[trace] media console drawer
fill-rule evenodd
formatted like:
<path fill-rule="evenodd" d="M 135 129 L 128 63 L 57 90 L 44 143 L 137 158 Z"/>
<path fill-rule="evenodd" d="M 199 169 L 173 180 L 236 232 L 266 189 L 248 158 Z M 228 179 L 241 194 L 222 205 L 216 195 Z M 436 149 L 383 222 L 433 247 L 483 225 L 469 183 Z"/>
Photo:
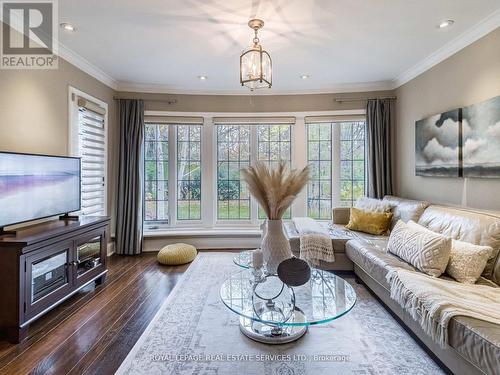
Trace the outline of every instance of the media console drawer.
<path fill-rule="evenodd" d="M 81 217 L 78 221 L 70 220 L 56 220 L 20 229 L 15 236 L 0 236 L 0 292 L 3 296 L 0 300 L 0 334 L 12 342 L 19 342 L 25 338 L 30 323 L 56 306 L 90 282 L 103 283 L 107 272 L 107 249 L 109 217 Z"/>

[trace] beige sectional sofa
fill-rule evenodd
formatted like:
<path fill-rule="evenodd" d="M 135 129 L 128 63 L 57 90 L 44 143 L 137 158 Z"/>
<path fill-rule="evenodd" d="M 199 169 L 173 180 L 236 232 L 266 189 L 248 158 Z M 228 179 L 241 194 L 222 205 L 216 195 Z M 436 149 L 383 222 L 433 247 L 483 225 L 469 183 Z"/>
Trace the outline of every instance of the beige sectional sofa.
<path fill-rule="evenodd" d="M 445 350 L 432 341 L 404 309 L 390 298 L 389 285 L 385 278 L 390 267 L 413 269 L 413 267 L 387 251 L 388 236 L 375 236 L 347 230 L 344 226 L 349 218 L 349 208 L 334 209 L 334 222 L 330 227 L 336 262 L 320 264 L 322 268 L 337 271 L 353 271 L 360 280 L 377 295 L 394 314 L 455 374 L 491 374 L 500 375 L 500 326 L 475 319 L 459 316 L 452 319 L 449 326 L 449 345 Z M 400 219 L 404 221 L 413 220 L 434 231 L 463 241 L 490 246 L 497 250 L 496 258 L 491 260 L 478 283 L 499 287 L 500 281 L 500 220 L 500 214 L 469 209 L 444 206 L 390 196 L 383 198 L 393 204 L 394 223 Z M 292 223 L 285 225 L 285 231 L 290 241 L 294 253 L 298 256 L 300 245 L 300 238 Z"/>

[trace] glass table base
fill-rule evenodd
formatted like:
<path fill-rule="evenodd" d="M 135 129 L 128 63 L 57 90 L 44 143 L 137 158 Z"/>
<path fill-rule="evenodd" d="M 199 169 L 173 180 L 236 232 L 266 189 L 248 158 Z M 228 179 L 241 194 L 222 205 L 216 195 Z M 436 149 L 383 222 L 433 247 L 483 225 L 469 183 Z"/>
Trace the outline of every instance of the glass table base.
<path fill-rule="evenodd" d="M 278 344 L 286 344 L 297 340 L 303 336 L 308 330 L 308 325 L 296 326 L 273 326 L 241 316 L 240 319 L 240 330 L 244 335 L 253 340 L 261 343 L 277 345 Z M 306 318 L 303 312 L 296 307 L 290 320 L 297 322 L 305 322 Z"/>

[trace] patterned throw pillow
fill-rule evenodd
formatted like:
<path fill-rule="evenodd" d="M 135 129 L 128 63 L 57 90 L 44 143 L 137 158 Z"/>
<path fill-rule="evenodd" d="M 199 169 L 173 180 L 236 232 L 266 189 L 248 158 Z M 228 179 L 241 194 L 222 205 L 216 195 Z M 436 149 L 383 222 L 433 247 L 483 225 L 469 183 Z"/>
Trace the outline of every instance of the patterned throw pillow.
<path fill-rule="evenodd" d="M 409 225 L 400 220 L 393 229 L 389 238 L 388 251 L 394 254 L 415 267 L 419 270 L 433 277 L 438 277 L 445 271 L 450 257 L 452 239 L 430 231 L 424 228 L 420 229 Z"/>
<path fill-rule="evenodd" d="M 388 212 L 372 212 L 360 210 L 353 207 L 350 211 L 350 218 L 349 222 L 346 227 L 348 229 L 362 232 L 375 235 L 383 235 L 388 232 L 392 217 L 392 213 Z"/>
<path fill-rule="evenodd" d="M 492 248 L 488 246 L 480 246 L 457 240 L 452 240 L 452 246 L 451 253 L 448 265 L 445 272 L 459 282 L 472 284 L 476 283 L 483 272 L 490 257 L 493 252 Z"/>

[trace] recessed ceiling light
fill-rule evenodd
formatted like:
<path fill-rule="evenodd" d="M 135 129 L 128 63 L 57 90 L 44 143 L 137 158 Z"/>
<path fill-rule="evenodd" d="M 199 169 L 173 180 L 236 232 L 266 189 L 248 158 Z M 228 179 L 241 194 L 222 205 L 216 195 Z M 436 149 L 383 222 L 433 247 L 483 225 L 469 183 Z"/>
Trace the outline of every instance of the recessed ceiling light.
<path fill-rule="evenodd" d="M 207 80 L 207 76 L 203 75 L 198 76 L 199 79 L 203 81 L 206 80 Z"/>
<path fill-rule="evenodd" d="M 63 29 L 67 31 L 73 32 L 76 31 L 76 28 L 72 25 L 68 23 L 62 23 L 61 22 L 60 27 Z"/>
<path fill-rule="evenodd" d="M 310 77 L 311 76 L 307 74 L 303 74 L 299 77 L 304 80 L 306 79 L 309 79 Z"/>
<path fill-rule="evenodd" d="M 448 19 L 450 20 L 445 20 L 441 22 L 438 26 L 438 27 L 442 29 L 445 28 L 446 28 L 454 24 L 454 20 Z"/>

